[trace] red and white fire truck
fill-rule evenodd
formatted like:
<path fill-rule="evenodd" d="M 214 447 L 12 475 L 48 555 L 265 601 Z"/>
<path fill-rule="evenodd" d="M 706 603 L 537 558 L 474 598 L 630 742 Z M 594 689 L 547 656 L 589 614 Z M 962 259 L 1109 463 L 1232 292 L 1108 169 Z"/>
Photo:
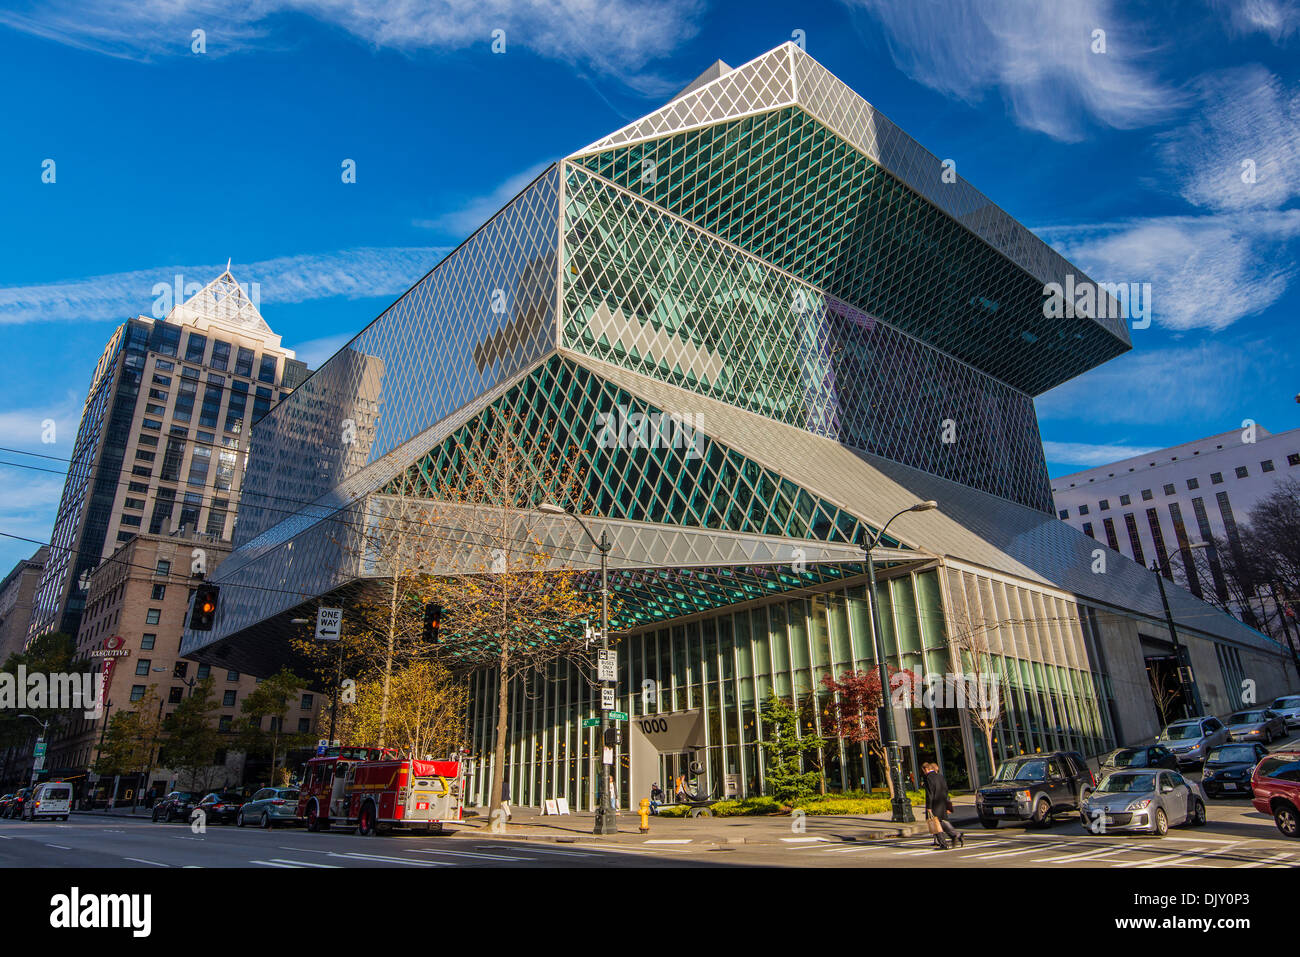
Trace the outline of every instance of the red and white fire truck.
<path fill-rule="evenodd" d="M 441 833 L 445 822 L 461 820 L 462 812 L 459 762 L 401 758 L 392 749 L 336 747 L 307 762 L 296 815 L 311 832 L 333 828 L 356 828 L 360 835 L 383 834 L 395 828 Z"/>

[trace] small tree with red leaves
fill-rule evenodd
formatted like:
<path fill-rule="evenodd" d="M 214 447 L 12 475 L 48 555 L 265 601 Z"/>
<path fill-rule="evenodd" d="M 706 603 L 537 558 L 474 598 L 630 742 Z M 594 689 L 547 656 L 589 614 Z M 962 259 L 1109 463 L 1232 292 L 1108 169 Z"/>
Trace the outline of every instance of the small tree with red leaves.
<path fill-rule="evenodd" d="M 832 735 L 853 743 L 865 745 L 868 752 L 878 758 L 881 764 L 886 770 L 885 778 L 892 799 L 894 787 L 892 777 L 888 772 L 888 760 L 881 734 L 879 709 L 884 703 L 878 667 L 862 672 L 854 671 L 844 672 L 838 678 L 827 673 L 822 680 L 823 686 L 834 695 L 834 703 L 829 717 L 824 723 L 823 729 Z M 910 669 L 896 670 L 890 669 L 889 676 L 890 687 L 895 690 L 904 689 L 909 693 L 919 684 L 916 676 Z"/>

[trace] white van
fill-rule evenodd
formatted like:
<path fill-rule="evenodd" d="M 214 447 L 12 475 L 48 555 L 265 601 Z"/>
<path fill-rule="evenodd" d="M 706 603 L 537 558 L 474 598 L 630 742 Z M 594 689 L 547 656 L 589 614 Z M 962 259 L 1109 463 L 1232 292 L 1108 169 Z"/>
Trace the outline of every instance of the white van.
<path fill-rule="evenodd" d="M 38 785 L 24 809 L 23 817 L 33 821 L 40 817 L 58 818 L 68 821 L 73 795 L 72 787 L 69 783 L 55 782 Z"/>

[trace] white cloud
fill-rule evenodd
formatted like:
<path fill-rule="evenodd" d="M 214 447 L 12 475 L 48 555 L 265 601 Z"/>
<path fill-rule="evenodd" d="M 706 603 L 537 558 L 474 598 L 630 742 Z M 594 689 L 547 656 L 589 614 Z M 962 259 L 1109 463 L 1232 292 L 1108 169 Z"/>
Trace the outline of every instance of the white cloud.
<path fill-rule="evenodd" d="M 71 391 L 42 405 L 0 410 L 0 446 L 20 449 L 65 460 L 70 459 L 82 410 L 84 396 Z M 11 453 L 0 453 L 3 457 L 29 465 L 63 470 L 67 462 L 48 459 L 33 459 L 26 456 L 15 456 Z M 47 428 L 47 423 L 52 423 L 52 431 Z"/>
<path fill-rule="evenodd" d="M 505 30 L 506 55 L 516 48 L 613 76 L 627 76 L 694 35 L 702 0 L 424 0 L 420 2 L 375 3 L 368 0 L 100 0 L 93 5 L 69 0 L 27 0 L 0 14 L 0 23 L 64 43 L 112 55 L 136 58 L 191 54 L 191 31 L 205 29 L 208 56 L 289 42 L 288 14 L 306 15 L 339 28 L 372 46 L 403 51 L 463 49 L 479 45 L 488 56 L 495 30 Z"/>
<path fill-rule="evenodd" d="M 551 160 L 533 166 L 510 177 L 488 194 L 470 199 L 457 209 L 433 218 L 413 220 L 412 224 L 418 228 L 429 229 L 458 241 L 466 238 L 501 210 L 551 164 Z"/>
<path fill-rule="evenodd" d="M 1043 445 L 1046 458 L 1051 463 L 1079 465 L 1088 467 L 1110 463 L 1153 451 L 1155 447 L 1143 446 L 1093 444 L 1070 442 L 1044 441 Z"/>
<path fill-rule="evenodd" d="M 883 25 L 893 62 L 911 77 L 943 93 L 976 103 L 990 90 L 1000 91 L 1017 123 L 1066 142 L 1084 138 L 1087 118 L 1115 128 L 1135 128 L 1160 120 L 1179 107 L 1184 97 L 1141 61 L 1149 51 L 1137 25 L 1122 20 L 1111 0 L 1070 0 L 1066 2 L 1022 0 L 988 3 L 981 0 L 945 0 L 937 3 L 920 0 L 844 0 L 848 5 L 867 10 Z M 1106 53 L 1092 52 L 1093 30 L 1105 30 Z"/>
<path fill-rule="evenodd" d="M 1052 227 L 1038 232 L 1098 282 L 1150 283 L 1153 320 L 1170 329 L 1222 329 L 1269 307 L 1283 294 L 1296 271 L 1283 247 L 1300 234 L 1300 209 L 1254 213 L 1159 217 L 1080 227 Z"/>
<path fill-rule="evenodd" d="M 1247 35 L 1259 32 L 1266 35 L 1276 43 L 1300 31 L 1300 0 L 1211 0 L 1211 5 L 1217 9 L 1237 35 Z"/>
<path fill-rule="evenodd" d="M 293 346 L 297 360 L 305 362 L 312 371 L 317 369 L 355 337 L 355 333 L 349 332 L 310 340 Z"/>
<path fill-rule="evenodd" d="M 1055 388 L 1035 399 L 1036 410 L 1042 421 L 1085 421 L 1091 426 L 1149 426 L 1175 422 L 1241 420 L 1250 416 L 1250 410 L 1242 407 L 1244 382 L 1257 382 L 1268 370 L 1285 368 L 1285 358 L 1276 356 L 1276 346 L 1253 341 L 1229 346 L 1214 340 L 1191 346 L 1129 352 Z"/>
<path fill-rule="evenodd" d="M 429 247 L 364 247 L 319 254 L 297 255 L 232 266 L 232 274 L 243 284 L 259 283 L 262 311 L 270 303 L 293 303 L 336 297 L 351 299 L 401 294 L 449 252 L 447 247 Z M 179 274 L 185 283 L 206 283 L 225 269 L 225 263 L 199 266 L 170 266 L 43 284 L 0 288 L 0 325 L 61 320 L 116 320 L 152 312 L 155 284 L 173 284 Z"/>
<path fill-rule="evenodd" d="M 1208 75 L 1198 80 L 1196 86 L 1200 102 L 1194 122 L 1161 137 L 1161 156 L 1178 180 L 1181 195 L 1195 205 L 1221 210 L 1279 207 L 1300 192 L 1300 93 L 1288 92 L 1278 78 L 1261 66 L 1249 65 Z M 1253 182 L 1242 180 L 1248 172 Z"/>

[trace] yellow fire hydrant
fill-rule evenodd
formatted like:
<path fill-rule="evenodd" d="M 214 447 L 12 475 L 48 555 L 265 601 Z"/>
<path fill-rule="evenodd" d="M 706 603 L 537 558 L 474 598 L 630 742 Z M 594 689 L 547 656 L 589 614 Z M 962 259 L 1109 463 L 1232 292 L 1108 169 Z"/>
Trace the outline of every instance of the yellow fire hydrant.
<path fill-rule="evenodd" d="M 640 822 L 640 833 L 644 834 L 649 832 L 649 807 L 650 803 L 647 798 L 642 798 L 639 806 Z"/>

